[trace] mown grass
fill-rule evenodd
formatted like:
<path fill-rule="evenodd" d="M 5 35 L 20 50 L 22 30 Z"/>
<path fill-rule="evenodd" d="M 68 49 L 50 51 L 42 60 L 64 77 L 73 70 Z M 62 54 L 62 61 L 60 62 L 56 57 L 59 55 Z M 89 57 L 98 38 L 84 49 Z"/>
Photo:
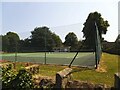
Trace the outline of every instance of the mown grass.
<path fill-rule="evenodd" d="M 100 64 L 100 68 L 101 68 L 107 72 L 102 71 L 104 72 L 102 72 L 98 70 L 98 71 L 94 69 L 83 69 L 76 67 L 72 67 L 74 71 L 75 71 L 77 72 L 73 72 L 73 79 L 76 80 L 86 81 L 91 82 L 95 84 L 106 84 L 108 86 L 112 87 L 114 84 L 114 75 L 117 71 L 118 73 L 118 55 L 115 55 L 104 53 L 103 52 Z M 49 76 L 53 77 L 51 76 L 55 76 L 56 72 L 57 72 L 67 67 L 68 66 L 64 66 L 48 65 L 40 65 L 40 71 L 41 75 Z"/>
<path fill-rule="evenodd" d="M 49 76 L 53 77 L 57 74 L 55 73 L 59 71 L 62 70 L 68 66 L 64 66 L 50 65 L 40 65 L 40 74 L 44 76 Z"/>
<path fill-rule="evenodd" d="M 99 65 L 100 70 L 98 69 L 99 70 L 85 68 L 75 67 L 76 66 L 72 67 L 74 72 L 72 74 L 74 80 L 78 80 L 91 82 L 95 84 L 106 84 L 108 86 L 113 87 L 114 83 L 114 75 L 117 71 L 118 73 L 118 55 L 109 54 L 105 53 L 104 54 L 103 52 L 102 57 L 100 61 L 100 67 Z M 40 69 L 40 73 L 38 74 L 41 74 L 43 76 L 55 77 L 56 73 L 57 72 L 64 69 L 65 68 L 69 66 L 52 65 L 47 65 L 41 64 L 39 65 Z M 24 67 L 23 62 L 16 65 L 17 69 L 21 69 L 19 68 Z"/>

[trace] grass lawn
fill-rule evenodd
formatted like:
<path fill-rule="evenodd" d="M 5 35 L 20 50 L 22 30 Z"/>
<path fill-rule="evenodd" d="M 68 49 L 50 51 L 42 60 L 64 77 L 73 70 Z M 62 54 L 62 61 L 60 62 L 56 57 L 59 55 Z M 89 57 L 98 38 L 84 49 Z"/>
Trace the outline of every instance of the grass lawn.
<path fill-rule="evenodd" d="M 83 69 L 76 67 L 72 67 L 74 71 L 77 71 L 73 73 L 73 79 L 76 80 L 86 81 L 91 82 L 97 84 L 106 84 L 108 86 L 113 86 L 114 84 L 114 75 L 117 71 L 118 73 L 118 55 L 115 55 L 104 53 L 103 52 L 100 64 L 99 68 L 100 66 L 100 69 L 98 71 L 94 69 Z M 68 66 L 63 66 L 47 65 L 48 66 L 44 65 L 40 65 L 40 71 L 41 75 L 50 76 L 52 77 L 55 76 L 56 72 L 57 72 L 67 67 Z"/>
<path fill-rule="evenodd" d="M 91 82 L 97 84 L 106 84 L 106 85 L 111 87 L 112 86 L 114 85 L 114 75 L 117 71 L 118 73 L 118 55 L 109 54 L 105 53 L 104 54 L 103 52 L 102 57 L 100 61 L 100 65 L 98 69 L 97 70 L 93 69 L 84 68 L 76 67 L 74 66 L 70 68 L 73 68 L 73 72 L 74 71 L 72 75 L 73 75 L 73 79 L 76 80 L 86 81 Z M 52 65 L 47 65 L 41 64 L 39 65 L 40 69 L 40 75 L 44 76 L 48 76 L 54 78 L 55 78 L 56 72 L 57 72 L 64 69 L 65 68 L 69 66 Z M 17 68 L 21 68 L 20 67 L 24 65 L 20 64 L 22 65 L 18 64 Z"/>

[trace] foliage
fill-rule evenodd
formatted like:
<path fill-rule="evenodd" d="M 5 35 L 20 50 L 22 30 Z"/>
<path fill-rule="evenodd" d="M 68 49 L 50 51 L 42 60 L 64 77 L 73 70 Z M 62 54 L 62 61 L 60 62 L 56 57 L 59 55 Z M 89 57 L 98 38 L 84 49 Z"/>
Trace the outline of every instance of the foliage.
<path fill-rule="evenodd" d="M 6 52 L 8 51 L 9 40 L 8 39 L 7 35 L 3 36 L 2 37 L 2 50 Z"/>
<path fill-rule="evenodd" d="M 62 41 L 59 36 L 54 33 L 52 33 L 52 38 L 54 39 L 55 47 L 61 47 L 62 45 Z"/>
<path fill-rule="evenodd" d="M 31 38 L 31 43 L 33 47 L 40 47 L 37 49 L 45 51 L 46 50 L 51 50 L 54 44 L 54 40 L 52 39 L 51 32 L 49 29 L 50 28 L 44 27 L 37 27 L 39 28 L 35 28 L 34 31 L 30 32 L 32 33 Z"/>
<path fill-rule="evenodd" d="M 27 89 L 31 90 L 29 89 L 33 88 L 32 77 L 32 75 L 25 70 L 23 69 L 19 70 L 19 72 L 18 73 L 14 71 L 11 67 L 10 65 L 8 68 L 3 68 L 2 71 L 3 72 L 2 75 L 2 88 L 4 89 L 8 88 L 12 90 L 16 89 L 15 90 Z"/>
<path fill-rule="evenodd" d="M 120 40 L 120 35 L 118 35 L 117 40 L 116 38 L 115 42 L 111 42 L 103 41 L 102 43 L 103 47 L 103 51 L 108 53 L 120 55 L 120 43 L 119 38 Z"/>
<path fill-rule="evenodd" d="M 83 46 L 82 43 L 83 45 L 83 41 L 80 41 L 79 39 L 78 44 L 78 50 L 81 50 Z"/>
<path fill-rule="evenodd" d="M 53 50 L 54 47 L 59 46 L 62 44 L 61 39 L 58 37 L 60 36 L 58 36 L 54 33 L 51 32 L 48 27 L 37 27 L 39 28 L 35 28 L 34 31 L 30 32 L 32 33 L 31 38 L 31 43 L 33 47 L 39 47 L 41 51 L 42 50 L 46 50 L 50 51 Z"/>
<path fill-rule="evenodd" d="M 23 40 L 20 40 L 20 39 L 17 33 L 11 32 L 9 32 L 5 35 L 0 35 L 0 39 L 2 43 L 2 51 L 7 52 L 30 52 L 39 51 L 43 51 L 48 50 L 46 51 L 51 51 L 55 48 L 61 47 L 62 45 L 62 41 L 59 36 L 54 33 L 53 33 L 48 29 L 50 28 L 43 26 L 45 27 L 37 27 L 31 32 L 32 36 L 31 34 L 30 38 L 27 38 Z"/>
<path fill-rule="evenodd" d="M 17 33 L 12 32 L 8 32 L 6 35 L 2 36 L 2 41 L 3 51 L 8 52 L 15 52 L 17 48 L 17 45 L 20 39 L 18 35 L 17 34 Z"/>
<path fill-rule="evenodd" d="M 19 42 L 19 49 L 20 47 L 19 52 L 25 52 L 29 51 L 30 53 L 31 49 L 31 39 L 25 38 L 27 39 L 21 40 Z"/>
<path fill-rule="evenodd" d="M 103 53 L 102 56 L 102 58 L 100 62 L 101 64 L 105 64 L 103 65 L 102 66 L 103 70 L 105 68 L 107 72 L 98 72 L 94 69 L 85 68 L 83 67 L 84 68 L 77 67 L 73 67 L 75 66 L 71 67 L 71 68 L 77 72 L 71 73 L 73 74 L 73 78 L 74 80 L 87 81 L 91 82 L 95 84 L 101 84 L 99 83 L 104 84 L 105 84 L 109 86 L 113 86 L 114 84 L 114 75 L 118 70 L 118 55 L 109 54 L 107 53 Z M 41 73 L 40 73 L 43 77 L 44 75 L 46 76 L 50 76 L 54 78 L 54 76 L 56 73 L 57 72 L 65 68 L 67 68 L 67 66 L 61 66 L 57 65 L 59 66 L 53 65 L 40 65 L 40 67 Z M 104 66 L 106 67 L 103 67 Z"/>
<path fill-rule="evenodd" d="M 102 42 L 103 37 L 102 39 L 102 34 L 106 34 L 107 30 L 107 29 L 109 26 L 107 19 L 106 21 L 102 18 L 101 14 L 97 12 L 92 12 L 94 13 L 90 13 L 88 16 L 88 18 L 87 18 L 85 23 L 83 24 L 84 26 L 82 31 L 84 35 L 85 39 L 86 46 L 92 49 L 96 49 L 94 48 L 95 46 L 95 35 L 96 31 L 95 22 L 96 22 L 98 29 L 99 35 Z"/>
<path fill-rule="evenodd" d="M 77 49 L 78 41 L 77 36 L 72 32 L 71 32 L 66 35 L 64 44 L 65 46 L 69 46 L 71 50 L 71 51 Z"/>
<path fill-rule="evenodd" d="M 29 73 L 24 69 L 21 70 L 20 69 L 17 75 L 13 81 L 13 85 L 15 86 L 12 86 L 18 90 L 19 89 L 29 89 L 29 90 L 33 88 L 32 75 Z"/>
<path fill-rule="evenodd" d="M 45 27 L 37 27 L 31 32 L 32 36 L 31 34 L 30 38 L 25 38 L 27 39 L 23 40 L 20 41 L 21 51 L 23 51 L 27 50 L 28 52 L 33 51 L 43 51 L 47 50 L 48 51 L 52 51 L 54 47 L 60 47 L 62 44 L 62 42 L 59 36 L 54 33 L 51 32 L 48 27 L 44 26 Z"/>
<path fill-rule="evenodd" d="M 14 80 L 16 75 L 15 74 L 12 69 L 11 63 L 7 68 L 2 68 L 2 88 L 5 89 L 3 88 L 8 88 L 12 89 L 13 88 L 12 85 L 12 81 Z"/>
<path fill-rule="evenodd" d="M 0 47 L 0 51 L 2 51 L 2 35 L 0 35 L 0 45 L 1 43 Z"/>

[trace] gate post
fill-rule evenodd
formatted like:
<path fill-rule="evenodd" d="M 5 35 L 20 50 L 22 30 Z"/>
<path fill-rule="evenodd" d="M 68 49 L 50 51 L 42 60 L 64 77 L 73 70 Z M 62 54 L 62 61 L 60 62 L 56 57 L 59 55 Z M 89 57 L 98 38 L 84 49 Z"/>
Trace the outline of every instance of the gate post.
<path fill-rule="evenodd" d="M 66 68 L 56 73 L 56 88 L 65 88 L 65 86 L 70 75 L 72 71 L 72 69 L 70 68 Z"/>
<path fill-rule="evenodd" d="M 120 90 L 120 73 L 115 73 L 114 76 L 115 81 L 114 82 L 114 87 L 117 89 L 115 90 Z"/>

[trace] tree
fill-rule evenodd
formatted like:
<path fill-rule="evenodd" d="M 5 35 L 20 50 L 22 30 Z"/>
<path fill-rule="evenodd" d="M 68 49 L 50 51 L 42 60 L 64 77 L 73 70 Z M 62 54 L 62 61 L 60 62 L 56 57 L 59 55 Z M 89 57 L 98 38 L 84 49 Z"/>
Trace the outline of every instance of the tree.
<path fill-rule="evenodd" d="M 8 32 L 7 34 L 3 36 L 2 41 L 3 51 L 10 52 L 15 52 L 18 47 L 17 48 L 18 44 L 18 43 L 20 39 L 17 33 L 12 32 Z"/>
<path fill-rule="evenodd" d="M 0 53 L 2 50 L 2 37 L 4 36 L 0 35 Z"/>
<path fill-rule="evenodd" d="M 23 40 L 20 40 L 19 43 L 19 49 L 20 47 L 19 51 L 22 52 L 28 52 L 29 51 L 30 52 L 32 48 L 31 45 L 31 39 L 27 38 Z"/>
<path fill-rule="evenodd" d="M 80 39 L 78 42 L 78 48 L 79 50 L 82 49 L 82 41 Z"/>
<path fill-rule="evenodd" d="M 2 36 L 4 35 L 0 36 L 2 37 L 2 51 L 7 52 L 8 50 L 9 41 L 7 35 Z"/>
<path fill-rule="evenodd" d="M 59 36 L 54 33 L 52 33 L 52 38 L 54 39 L 55 47 L 61 47 L 62 45 L 62 41 Z"/>
<path fill-rule="evenodd" d="M 102 39 L 102 34 L 106 34 L 107 30 L 107 29 L 109 26 L 107 19 L 106 21 L 102 18 L 101 14 L 97 12 L 94 12 L 89 14 L 87 19 L 85 23 L 83 24 L 84 26 L 82 31 L 84 35 L 83 37 L 85 37 L 85 43 L 87 47 L 91 49 L 96 49 L 94 48 L 95 46 L 95 34 L 96 32 L 95 21 L 97 25 L 100 38 L 101 42 L 103 38 Z"/>
<path fill-rule="evenodd" d="M 54 47 L 61 45 L 61 39 L 58 37 L 60 36 L 58 36 L 54 33 L 51 32 L 48 27 L 44 26 L 45 27 L 38 27 L 34 29 L 35 30 L 31 32 L 32 36 L 31 34 L 31 43 L 33 48 L 34 46 L 34 49 L 37 49 L 41 51 L 41 50 L 45 51 L 44 50 L 50 51 L 53 50 Z"/>
<path fill-rule="evenodd" d="M 116 43 L 120 43 L 120 34 L 119 34 L 115 41 Z"/>
<path fill-rule="evenodd" d="M 31 74 L 24 69 L 20 69 L 17 73 L 16 71 L 12 69 L 12 65 L 11 64 L 7 66 L 9 67 L 3 68 L 2 69 L 2 88 L 3 90 L 7 89 L 12 90 L 21 90 L 25 89 L 26 90 L 27 89 L 32 90 L 33 89 L 33 85 L 32 74 Z"/>
<path fill-rule="evenodd" d="M 72 32 L 71 32 L 66 35 L 64 44 L 65 46 L 69 46 L 71 50 L 76 50 L 77 49 L 78 41 L 77 36 Z"/>
<path fill-rule="evenodd" d="M 116 52 L 119 56 L 120 54 L 120 33 L 115 41 L 115 46 Z"/>

